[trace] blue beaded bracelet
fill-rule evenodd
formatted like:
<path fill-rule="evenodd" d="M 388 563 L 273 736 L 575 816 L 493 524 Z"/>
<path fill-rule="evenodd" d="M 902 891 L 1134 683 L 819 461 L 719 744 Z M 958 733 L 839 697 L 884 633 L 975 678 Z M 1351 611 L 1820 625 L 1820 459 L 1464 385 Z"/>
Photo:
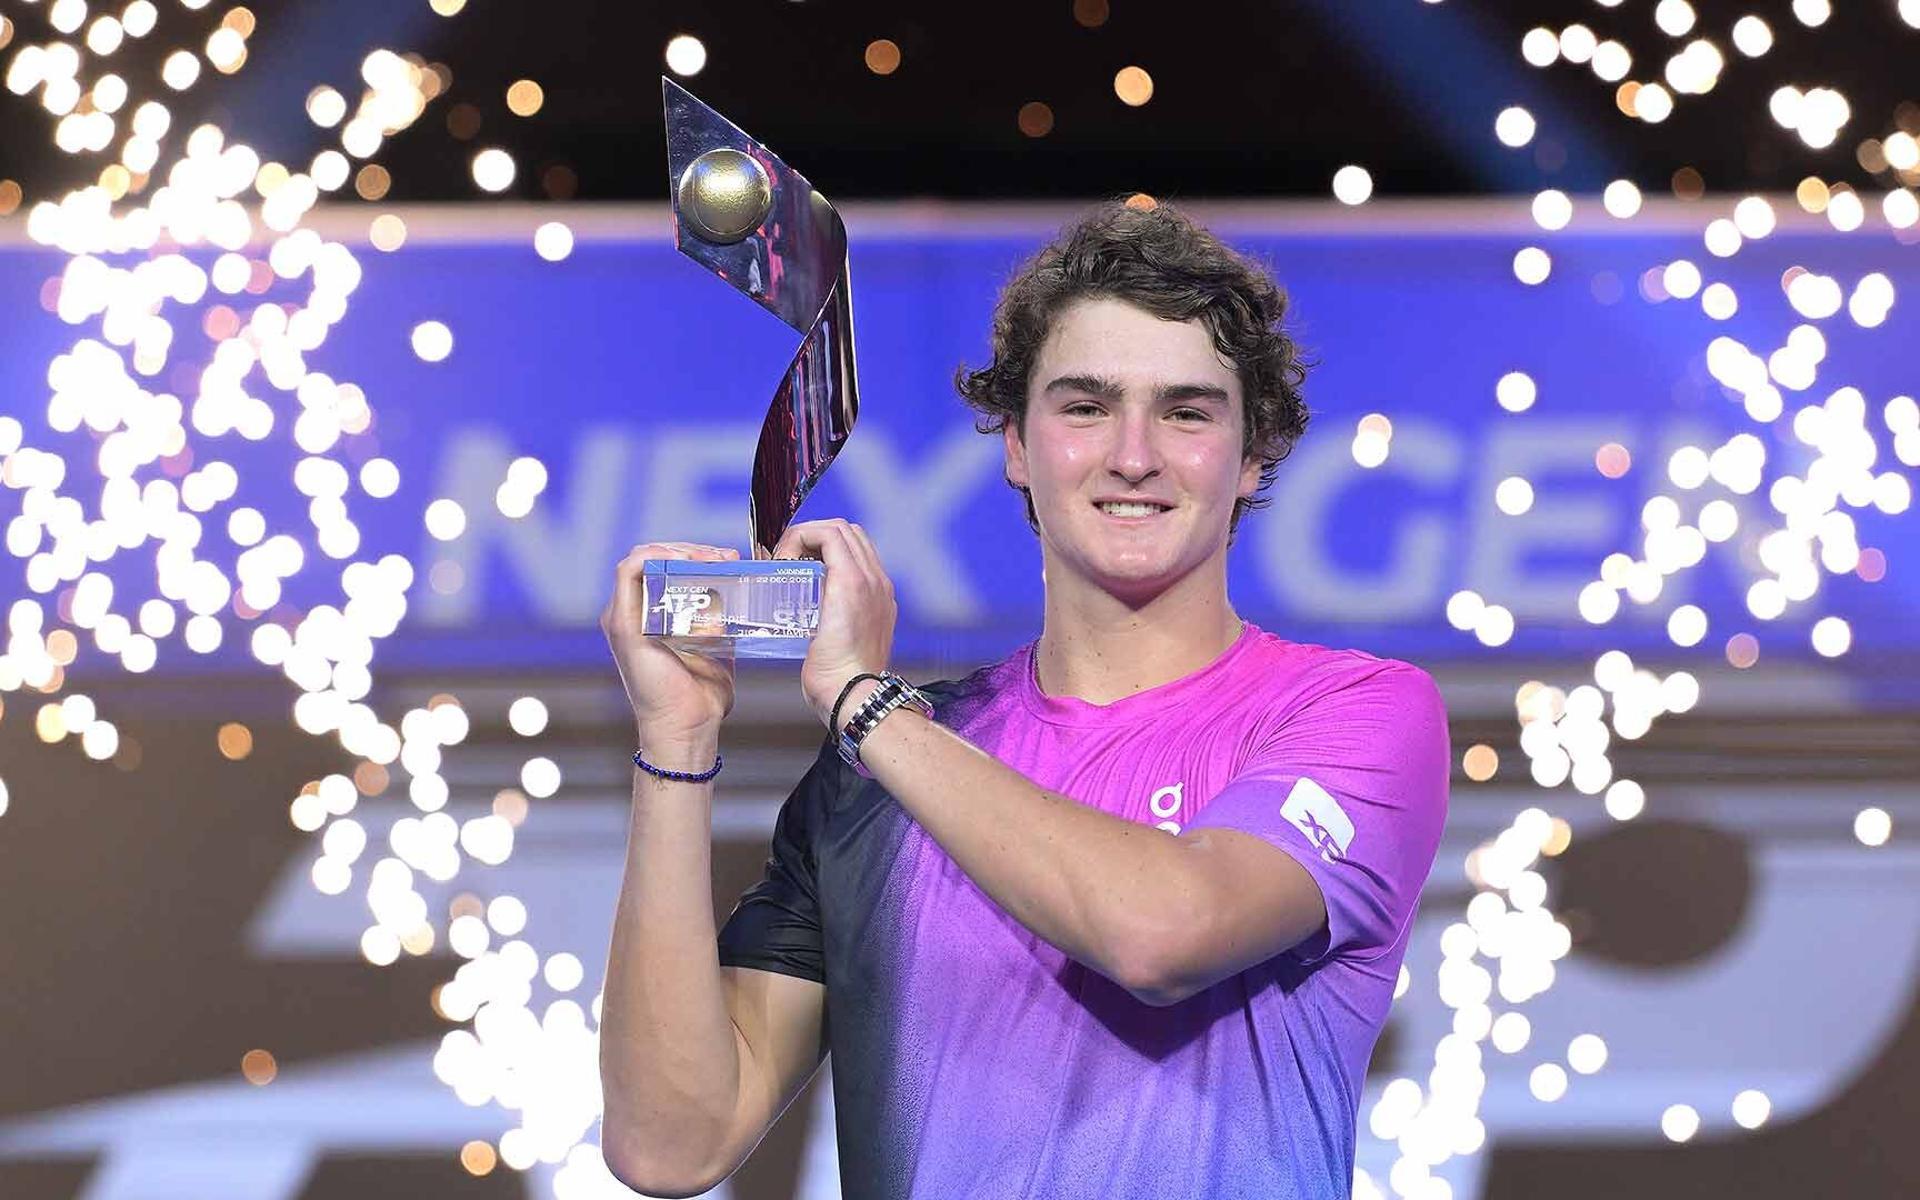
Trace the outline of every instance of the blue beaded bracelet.
<path fill-rule="evenodd" d="M 717 753 L 714 765 L 708 771 L 697 773 L 673 771 L 654 766 L 643 759 L 643 751 L 637 750 L 633 756 L 634 764 L 639 768 L 656 777 L 672 781 L 697 783 L 709 781 L 716 777 L 722 768 L 722 757 Z"/>

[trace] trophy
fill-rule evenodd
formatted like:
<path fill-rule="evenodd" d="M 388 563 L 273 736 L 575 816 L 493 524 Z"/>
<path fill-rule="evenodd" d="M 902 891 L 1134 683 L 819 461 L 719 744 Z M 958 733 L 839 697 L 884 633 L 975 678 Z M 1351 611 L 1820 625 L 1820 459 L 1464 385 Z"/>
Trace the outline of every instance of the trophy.
<path fill-rule="evenodd" d="M 669 78 L 662 77 L 675 246 L 802 334 L 802 342 L 773 398 L 761 430 L 751 473 L 749 508 L 750 559 L 720 562 L 655 560 L 644 567 L 645 633 L 685 649 L 731 652 L 746 658 L 800 659 L 818 622 L 825 572 L 823 562 L 770 558 L 796 511 L 845 442 L 858 409 L 845 226 L 835 209 L 804 177 Z"/>

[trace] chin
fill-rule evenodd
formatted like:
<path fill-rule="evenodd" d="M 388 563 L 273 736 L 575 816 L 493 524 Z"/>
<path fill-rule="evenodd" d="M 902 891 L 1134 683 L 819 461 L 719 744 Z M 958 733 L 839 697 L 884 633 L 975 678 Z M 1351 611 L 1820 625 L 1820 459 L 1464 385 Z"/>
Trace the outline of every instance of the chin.
<path fill-rule="evenodd" d="M 1130 602 L 1145 602 L 1167 590 L 1187 574 L 1202 568 L 1208 556 L 1186 543 L 1177 530 L 1167 529 L 1153 542 L 1128 546 L 1114 546 L 1109 529 L 1076 527 L 1070 522 L 1065 525 L 1072 533 L 1072 540 L 1066 544 L 1052 542 L 1052 553 L 1064 564 L 1070 564 L 1075 574 Z M 1191 554 L 1191 560 L 1183 560 L 1182 554 Z"/>
<path fill-rule="evenodd" d="M 1150 600 L 1173 585 L 1183 575 L 1177 565 L 1161 561 L 1145 562 L 1135 560 L 1127 562 L 1088 562 L 1084 564 L 1089 578 L 1110 593 L 1132 601 Z"/>

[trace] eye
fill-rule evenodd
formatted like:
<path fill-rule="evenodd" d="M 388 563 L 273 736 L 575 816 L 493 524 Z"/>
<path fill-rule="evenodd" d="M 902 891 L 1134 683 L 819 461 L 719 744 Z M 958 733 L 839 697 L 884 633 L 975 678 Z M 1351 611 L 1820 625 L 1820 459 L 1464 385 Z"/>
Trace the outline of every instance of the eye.
<path fill-rule="evenodd" d="M 1200 410 L 1188 407 L 1175 410 L 1173 415 L 1184 420 L 1195 419 L 1202 421 L 1207 421 L 1211 419 L 1208 414 Z"/>
<path fill-rule="evenodd" d="M 1084 412 L 1096 414 L 1101 411 L 1098 405 L 1090 401 L 1082 401 L 1073 402 L 1062 410 L 1066 415 L 1076 415 Z"/>

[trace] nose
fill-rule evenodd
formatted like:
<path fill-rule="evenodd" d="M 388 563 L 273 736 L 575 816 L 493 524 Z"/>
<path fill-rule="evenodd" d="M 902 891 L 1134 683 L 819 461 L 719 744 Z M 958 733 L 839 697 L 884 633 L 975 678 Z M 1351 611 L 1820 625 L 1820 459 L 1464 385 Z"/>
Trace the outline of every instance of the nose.
<path fill-rule="evenodd" d="M 1114 438 L 1109 447 L 1107 468 L 1133 487 L 1160 473 L 1161 453 L 1156 438 L 1156 428 L 1152 414 L 1138 407 L 1124 408 L 1119 420 L 1114 425 Z"/>

